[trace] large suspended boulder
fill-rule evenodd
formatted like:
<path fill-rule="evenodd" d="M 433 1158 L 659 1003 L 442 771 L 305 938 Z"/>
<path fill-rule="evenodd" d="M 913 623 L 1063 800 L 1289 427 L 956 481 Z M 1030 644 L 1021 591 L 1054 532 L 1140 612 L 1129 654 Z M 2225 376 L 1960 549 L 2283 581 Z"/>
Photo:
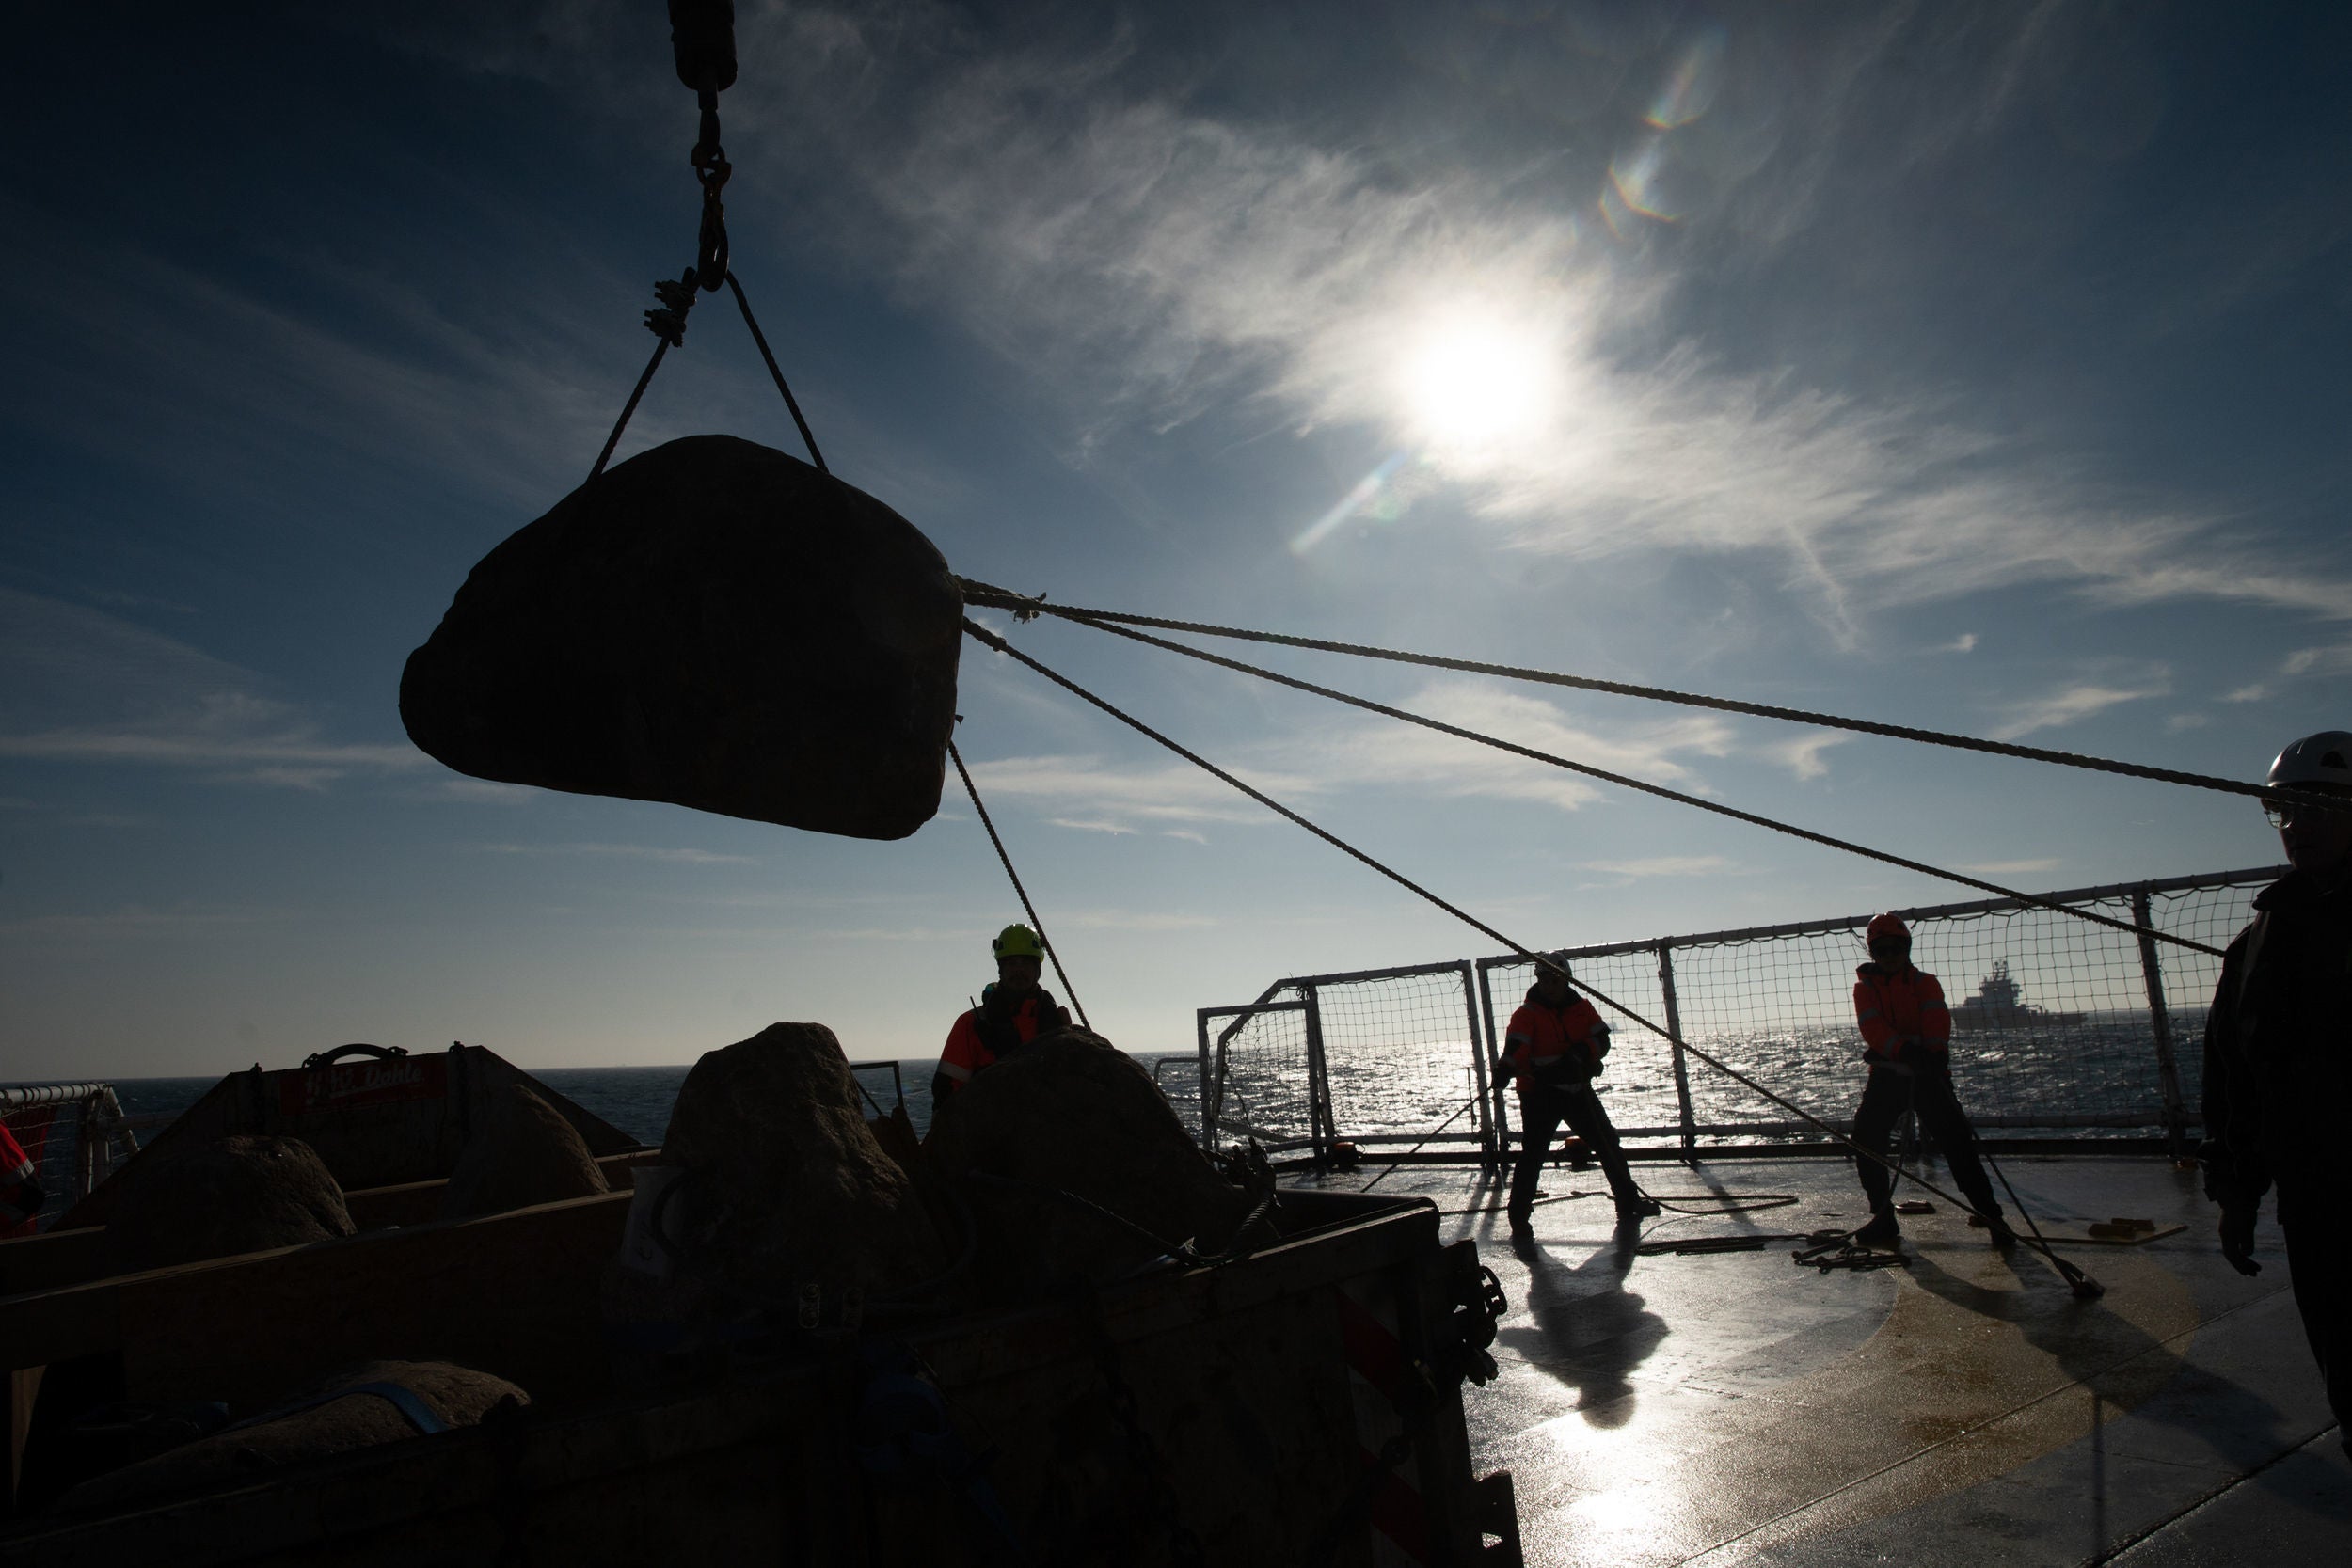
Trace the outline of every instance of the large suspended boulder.
<path fill-rule="evenodd" d="M 662 1145 L 664 1164 L 640 1173 L 640 1201 L 672 1187 L 659 1201 L 661 1261 L 654 1275 L 629 1269 L 628 1249 L 606 1279 L 605 1310 L 611 1323 L 707 1323 L 813 1304 L 830 1324 L 852 1291 L 860 1302 L 938 1277 L 950 1258 L 905 1171 L 879 1144 L 861 1112 L 859 1093 L 835 1036 L 820 1023 L 775 1023 L 754 1037 L 702 1056 L 681 1085 Z"/>
<path fill-rule="evenodd" d="M 943 556 L 919 531 L 881 501 L 778 451 L 728 436 L 679 438 L 614 466 L 502 542 L 476 565 L 431 638 L 409 657 L 401 686 L 401 715 L 415 744 L 453 768 L 483 778 L 576 792 L 648 800 L 821 832 L 885 840 L 907 836 L 937 812 L 953 715 L 962 600 Z"/>
<path fill-rule="evenodd" d="M 604 1193 L 609 1184 L 580 1133 L 562 1115 L 524 1085 L 514 1083 L 499 1085 L 474 1104 L 474 1121 L 444 1191 L 442 1212 L 444 1218 L 473 1217 Z"/>
<path fill-rule="evenodd" d="M 299 1139 L 238 1134 L 177 1151 L 168 1158 L 121 1173 L 125 1186 L 107 1219 L 106 1235 L 121 1269 L 129 1272 L 355 1235 L 339 1184 L 313 1149 Z"/>
<path fill-rule="evenodd" d="M 286 1414 L 220 1432 L 85 1482 L 66 1494 L 59 1506 L 68 1510 L 115 1510 L 142 1499 L 246 1480 L 285 1466 L 445 1430 L 475 1425 L 502 1405 L 515 1408 L 530 1404 L 529 1396 L 518 1386 L 496 1376 L 446 1363 L 379 1361 L 353 1367 L 318 1382 L 310 1392 L 288 1402 Z M 412 1412 L 379 1390 L 387 1386 L 405 1390 L 420 1408 Z"/>
<path fill-rule="evenodd" d="M 979 1073 L 939 1106 L 923 1151 L 937 1180 L 958 1190 L 984 1226 L 979 1289 L 1019 1294 L 1041 1291 L 1076 1275 L 1104 1283 L 1187 1240 L 1208 1253 L 1227 1247 L 1252 1207 L 1251 1199 L 1219 1175 L 1197 1147 L 1146 1069 L 1096 1035 L 1073 1027 L 1037 1039 Z"/>

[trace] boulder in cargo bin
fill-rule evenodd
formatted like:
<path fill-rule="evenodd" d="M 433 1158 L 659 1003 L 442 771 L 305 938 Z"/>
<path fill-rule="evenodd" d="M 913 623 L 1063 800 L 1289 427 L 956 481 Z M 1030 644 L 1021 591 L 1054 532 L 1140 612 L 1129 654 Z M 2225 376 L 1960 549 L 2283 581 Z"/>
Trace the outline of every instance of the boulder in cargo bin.
<path fill-rule="evenodd" d="M 621 1321 L 723 1319 L 751 1307 L 790 1306 L 812 1284 L 832 1303 L 849 1287 L 870 1298 L 943 1274 L 949 1258 L 906 1172 L 882 1148 L 861 1112 L 860 1096 L 835 1036 L 822 1024 L 785 1022 L 700 1058 L 680 1088 L 663 1142 L 663 1161 L 676 1190 L 662 1223 L 679 1261 L 676 1276 L 658 1287 L 617 1269 L 608 1277 L 607 1312 Z"/>
<path fill-rule="evenodd" d="M 1146 1069 L 1096 1035 L 1073 1027 L 1040 1038 L 977 1074 L 938 1108 L 924 1153 L 938 1180 L 955 1186 L 983 1224 L 980 1288 L 1018 1293 L 1037 1291 L 1075 1275 L 1102 1283 L 1123 1275 L 1170 1245 L 1190 1241 L 1211 1253 L 1226 1247 L 1253 1205 L 1248 1197 L 1223 1179 L 1202 1155 Z M 1123 1226 L 1060 1194 L 1086 1199 L 1129 1223 Z"/>
<path fill-rule="evenodd" d="M 582 1137 L 567 1119 L 521 1083 L 508 1083 L 498 1086 L 474 1103 L 471 1128 L 444 1190 L 442 1212 L 444 1218 L 473 1217 L 604 1193 L 609 1184 Z"/>
<path fill-rule="evenodd" d="M 125 1272 L 307 1243 L 356 1234 L 339 1183 L 310 1146 L 296 1138 L 234 1134 L 126 1169 L 117 1180 L 126 1183 L 109 1215 L 105 1234 Z"/>
<path fill-rule="evenodd" d="M 479 777 L 567 791 L 656 800 L 810 830 L 882 840 L 906 837 L 937 811 L 954 708 L 962 600 L 943 556 L 921 532 L 883 503 L 778 451 L 728 436 L 676 439 L 614 466 L 498 546 L 475 566 L 434 634 L 409 657 L 399 693 L 403 719 L 415 744 L 453 768 Z"/>
<path fill-rule="evenodd" d="M 152 1497 L 249 1480 L 266 1471 L 426 1433 L 428 1426 L 451 1429 L 476 1425 L 501 1404 L 528 1405 L 530 1397 L 516 1385 L 487 1373 L 440 1362 L 379 1361 L 361 1364 L 317 1382 L 306 1394 L 285 1402 L 286 1414 L 220 1432 L 84 1482 L 66 1493 L 59 1505 L 68 1510 L 116 1510 Z M 380 1392 L 355 1391 L 372 1385 L 404 1388 L 421 1406 L 426 1425 Z"/>

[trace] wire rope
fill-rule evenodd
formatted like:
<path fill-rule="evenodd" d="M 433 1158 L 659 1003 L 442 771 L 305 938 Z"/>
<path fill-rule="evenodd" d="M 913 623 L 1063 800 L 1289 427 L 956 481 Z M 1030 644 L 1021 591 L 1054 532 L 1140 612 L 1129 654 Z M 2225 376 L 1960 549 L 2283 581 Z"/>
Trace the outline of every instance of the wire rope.
<path fill-rule="evenodd" d="M 1241 661 L 1080 614 L 1066 617 L 1080 625 L 1491 748 L 1810 842 L 2109 927 L 2219 958 L 2221 950 L 2185 937 L 2017 890 L 1961 873 L 1813 831 L 1519 744 Z"/>
<path fill-rule="evenodd" d="M 1003 866 L 1041 944 L 1044 948 L 1073 1008 L 1077 1011 L 1081 1025 L 1091 1031 L 1091 1026 L 1059 960 L 1057 949 L 1051 942 L 1030 899 L 952 738 L 948 747 L 948 752 Z"/>
<path fill-rule="evenodd" d="M 1293 647 L 1589 690 L 1836 729 L 2115 774 L 2242 796 L 2296 801 L 2334 809 L 2342 805 L 2336 797 L 1922 728 L 1531 668 L 1383 648 L 1377 646 L 1112 610 L 1053 604 L 971 578 L 959 578 L 966 603 L 1011 610 L 1020 620 L 1041 614 L 1077 621 L 1107 622 Z"/>
<path fill-rule="evenodd" d="M 984 645 L 1008 656 L 1403 887 L 1488 937 L 1527 961 L 1542 964 L 1549 960 L 1295 811 L 1066 676 L 1051 669 L 967 616 L 963 622 L 966 631 Z M 1973 1207 L 1916 1174 L 1911 1173 L 1740 1070 L 1589 984 L 1579 981 L 1584 993 L 1740 1084 L 1848 1148 L 1967 1212 Z M 2104 1292 L 2094 1279 L 2036 1237 L 2033 1244 L 2081 1296 Z"/>

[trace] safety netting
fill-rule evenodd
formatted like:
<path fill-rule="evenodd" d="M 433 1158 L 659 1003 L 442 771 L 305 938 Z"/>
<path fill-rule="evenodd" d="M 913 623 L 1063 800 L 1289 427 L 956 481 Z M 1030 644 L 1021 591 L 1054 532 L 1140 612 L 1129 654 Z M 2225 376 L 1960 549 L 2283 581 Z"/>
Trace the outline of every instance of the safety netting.
<path fill-rule="evenodd" d="M 2082 1137 L 2186 1134 L 2197 1122 L 2202 1024 L 2224 946 L 2249 918 L 2251 895 L 2284 870 L 2276 866 L 2047 895 L 2047 900 L 2189 941 L 2214 952 L 2142 937 L 2038 904 L 2001 899 L 1908 911 L 1916 965 L 1939 977 L 1953 1017 L 1952 1065 L 1961 1098 L 1980 1128 Z M 1612 1029 L 1613 1048 L 1597 1088 L 1628 1139 L 1697 1147 L 1819 1136 L 1817 1131 L 1699 1058 L 1704 1052 L 1836 1126 L 1849 1119 L 1865 1073 L 1851 997 L 1867 914 L 1766 927 L 1566 949 L 1578 987 L 1593 996 Z M 1530 960 L 1511 956 L 1286 980 L 1269 989 L 1261 1009 L 1212 1009 L 1201 1014 L 1208 1144 L 1256 1136 L 1270 1147 L 1305 1148 L 1341 1137 L 1368 1145 L 1419 1140 L 1468 1102 L 1470 1110 L 1431 1144 L 1492 1144 L 1492 1122 L 1508 1095 L 1484 1094 L 1485 1065 L 1534 977 Z M 1677 1033 L 1691 1049 L 1679 1052 L 1648 1023 Z"/>

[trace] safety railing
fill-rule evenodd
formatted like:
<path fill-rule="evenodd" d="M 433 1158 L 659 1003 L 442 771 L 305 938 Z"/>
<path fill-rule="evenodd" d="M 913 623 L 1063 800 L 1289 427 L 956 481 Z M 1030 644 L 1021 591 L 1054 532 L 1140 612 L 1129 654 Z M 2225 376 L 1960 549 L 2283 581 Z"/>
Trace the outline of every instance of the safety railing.
<path fill-rule="evenodd" d="M 2137 1132 L 2185 1151 L 2198 1115 L 2202 1020 L 2220 968 L 2217 956 L 2079 919 L 2039 903 L 1995 899 L 1899 911 L 1914 931 L 1914 962 L 1941 977 L 1954 1022 L 1953 1066 L 1963 1099 L 1979 1127 L 2094 1138 Z M 1279 980 L 1248 1006 L 1206 1008 L 1198 1013 L 1199 1128 L 1204 1148 L 1254 1137 L 1268 1152 L 1327 1158 L 1342 1141 L 1368 1148 L 1424 1140 L 1442 1155 L 1500 1158 L 1511 1121 L 1508 1099 L 1486 1069 L 1534 975 L 1529 960 L 1514 955 Z M 1626 1015 L 1636 1012 L 1835 1125 L 1850 1117 L 1861 1078 L 1851 993 L 1868 914 L 1566 949 L 1573 974 L 1621 1006 L 1601 1006 L 1613 1043 L 1599 1088 L 1623 1136 L 1638 1145 L 1688 1149 L 1790 1140 L 1819 1133 Z M 2221 949 L 2250 916 L 2251 895 L 2286 870 L 2269 867 L 2065 890 L 2042 897 Z"/>
<path fill-rule="evenodd" d="M 32 1164 L 48 1199 L 33 1224 L 40 1228 L 83 1197 L 137 1149 L 136 1130 L 167 1123 L 168 1117 L 126 1117 L 110 1084 L 83 1082 L 0 1086 L 0 1118 Z"/>

